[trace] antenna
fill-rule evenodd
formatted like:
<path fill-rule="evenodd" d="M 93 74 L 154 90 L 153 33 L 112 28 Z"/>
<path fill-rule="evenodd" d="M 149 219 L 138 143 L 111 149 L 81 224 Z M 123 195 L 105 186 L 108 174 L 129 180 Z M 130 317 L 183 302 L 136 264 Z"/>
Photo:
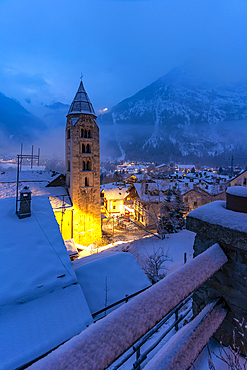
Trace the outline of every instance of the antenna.
<path fill-rule="evenodd" d="M 80 78 L 82 82 L 82 79 L 84 76 L 81 71 L 81 75 Z"/>
<path fill-rule="evenodd" d="M 35 161 L 37 161 L 39 166 L 40 151 L 40 147 L 38 150 L 38 155 L 34 155 L 33 152 L 33 144 L 32 147 L 32 151 L 31 155 L 27 155 L 23 154 L 23 142 L 21 145 L 21 154 L 18 154 L 17 157 L 18 161 L 17 162 L 17 180 L 16 185 L 17 183 L 16 190 L 16 214 L 18 214 L 18 199 L 19 181 L 19 175 L 21 171 L 21 166 L 23 162 L 23 159 L 31 159 L 31 168 L 32 170 L 34 160 Z"/>
<path fill-rule="evenodd" d="M 243 159 L 247 159 L 246 157 L 241 158 L 237 158 L 232 156 L 232 157 L 227 160 L 231 160 L 231 173 L 233 176 L 233 161 L 236 160 Z M 240 166 L 240 163 L 239 164 Z"/>

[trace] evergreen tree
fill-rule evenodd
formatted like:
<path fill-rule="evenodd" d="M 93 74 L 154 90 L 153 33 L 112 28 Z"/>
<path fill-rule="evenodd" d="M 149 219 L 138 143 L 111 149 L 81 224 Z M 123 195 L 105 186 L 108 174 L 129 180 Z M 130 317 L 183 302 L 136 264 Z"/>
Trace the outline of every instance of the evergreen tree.
<path fill-rule="evenodd" d="M 165 200 L 161 206 L 160 210 L 158 231 L 161 236 L 164 237 L 166 233 L 175 233 L 182 229 L 184 225 L 184 219 L 185 209 L 180 189 L 177 184 L 173 189 L 173 190 L 169 188 Z"/>
<path fill-rule="evenodd" d="M 176 186 L 173 191 L 174 195 L 174 206 L 176 222 L 176 226 L 178 230 L 181 230 L 184 226 L 185 221 L 184 218 L 185 213 L 185 208 L 181 192 L 179 185 L 176 184 Z"/>
<path fill-rule="evenodd" d="M 172 233 L 176 232 L 176 229 L 174 221 L 175 221 L 175 212 L 172 199 L 173 192 L 169 187 L 166 197 L 165 201 L 163 203 L 160 208 L 159 225 L 159 234 L 163 234 L 163 238 L 166 233 Z"/>

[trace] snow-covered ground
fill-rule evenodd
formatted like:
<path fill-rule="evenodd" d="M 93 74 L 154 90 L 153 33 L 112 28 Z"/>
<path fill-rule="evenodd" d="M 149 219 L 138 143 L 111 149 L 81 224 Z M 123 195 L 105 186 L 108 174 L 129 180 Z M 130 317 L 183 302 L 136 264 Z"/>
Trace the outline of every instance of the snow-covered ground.
<path fill-rule="evenodd" d="M 113 251 L 107 251 L 104 253 L 99 253 L 83 258 L 74 260 L 73 267 L 86 299 L 92 314 L 130 295 L 150 286 L 151 284 L 147 277 L 134 258 L 130 253 L 126 253 Z M 102 313 L 99 317 L 105 316 Z M 106 312 L 109 313 L 111 309 Z"/>
<path fill-rule="evenodd" d="M 167 235 L 165 239 L 162 240 L 154 236 L 147 236 L 141 239 L 128 242 L 124 243 L 120 243 L 115 247 L 117 250 L 128 249 L 135 257 L 137 261 L 141 266 L 145 263 L 146 257 L 150 256 L 156 251 L 162 248 L 168 255 L 171 260 L 164 263 L 164 267 L 166 267 L 165 273 L 167 275 L 175 271 L 184 264 L 184 254 L 186 253 L 187 262 L 193 258 L 193 245 L 194 241 L 195 233 L 191 232 L 187 230 L 183 230 L 178 233 L 172 234 Z"/>

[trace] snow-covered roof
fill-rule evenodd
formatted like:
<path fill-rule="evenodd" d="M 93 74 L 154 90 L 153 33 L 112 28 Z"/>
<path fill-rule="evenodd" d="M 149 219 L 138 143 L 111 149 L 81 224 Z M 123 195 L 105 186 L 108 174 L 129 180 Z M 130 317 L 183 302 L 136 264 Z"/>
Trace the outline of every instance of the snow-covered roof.
<path fill-rule="evenodd" d="M 169 165 L 167 164 L 163 164 L 156 166 L 156 168 L 169 167 Z"/>
<path fill-rule="evenodd" d="M 247 173 L 247 170 L 242 170 L 238 175 L 233 178 L 232 178 L 228 181 L 231 182 L 239 177 L 245 173 Z"/>
<path fill-rule="evenodd" d="M 74 239 L 69 239 L 65 241 L 64 241 L 66 248 L 70 257 L 77 256 L 78 256 L 78 251 L 76 245 L 74 241 Z"/>
<path fill-rule="evenodd" d="M 51 195 L 68 196 L 67 191 L 64 187 L 60 186 L 52 187 L 45 187 L 51 182 L 62 174 L 54 171 L 38 171 L 34 170 L 32 171 L 21 171 L 20 174 L 19 190 L 22 190 L 23 186 L 28 186 L 32 192 L 32 196 L 45 195 Z M 10 197 L 16 197 L 16 171 L 7 171 L 3 174 L 0 174 L 0 199 L 4 199 Z"/>
<path fill-rule="evenodd" d="M 0 277 L 0 309 L 1 313 L 0 326 L 1 369 L 13 369 L 22 366 L 49 351 L 78 333 L 93 321 L 87 304 L 74 272 L 50 204 L 48 196 L 32 197 L 32 213 L 31 217 L 19 219 L 15 213 L 15 203 L 13 198 L 0 200 L 0 228 L 1 232 L 0 239 L 1 262 Z"/>
<path fill-rule="evenodd" d="M 81 81 L 77 92 L 73 101 L 71 105 L 69 110 L 68 115 L 73 114 L 84 114 L 93 115 L 95 118 L 96 116 L 96 115 L 93 107 L 83 85 L 82 81 Z"/>
<path fill-rule="evenodd" d="M 142 201 L 147 202 L 160 202 L 164 200 L 165 198 L 164 194 L 162 193 L 161 189 L 157 183 L 135 183 L 134 185 L 137 192 L 138 196 Z"/>
<path fill-rule="evenodd" d="M 243 186 L 232 186 L 234 187 L 229 187 L 226 192 L 228 194 L 241 197 L 247 197 L 247 187 Z"/>
<path fill-rule="evenodd" d="M 56 196 L 50 196 L 49 199 L 54 212 L 59 211 L 62 209 L 67 208 L 65 209 L 71 208 L 72 210 L 73 206 L 70 198 L 68 195 L 58 195 Z"/>
<path fill-rule="evenodd" d="M 127 188 L 122 188 L 121 186 L 121 190 L 118 186 L 118 188 L 105 188 L 103 189 L 104 193 L 104 197 L 108 200 L 122 200 L 127 196 L 128 192 Z"/>
<path fill-rule="evenodd" d="M 122 184 L 118 183 L 120 182 L 111 182 L 113 183 L 109 183 L 100 185 L 100 187 L 101 191 L 107 188 L 119 188 L 119 186 L 123 187 L 126 185 Z"/>
<path fill-rule="evenodd" d="M 190 169 L 195 168 L 195 165 L 180 164 L 175 165 L 178 167 L 176 168 L 182 169 L 180 168 L 185 169 Z"/>
<path fill-rule="evenodd" d="M 240 231 L 247 233 L 247 214 L 226 209 L 226 201 L 214 201 L 214 202 L 204 205 L 190 212 L 187 217 L 191 217 L 213 224 L 220 225 L 227 228 Z"/>
<path fill-rule="evenodd" d="M 117 301 L 126 297 L 126 295 L 130 295 L 139 291 L 151 285 L 149 280 L 131 253 L 117 252 L 102 252 L 97 254 L 73 261 L 73 267 L 77 276 L 78 280 L 81 285 L 84 294 L 92 313 L 96 312 L 104 308 L 105 298 L 106 292 L 105 290 L 107 286 L 107 305 L 117 302 Z"/>
<path fill-rule="evenodd" d="M 50 171 L 41 171 L 34 168 L 33 170 L 25 171 L 20 171 L 19 176 L 19 181 L 28 181 L 32 182 L 33 181 L 38 182 L 42 182 L 47 181 L 45 182 L 49 183 L 59 176 L 61 175 L 61 173 L 54 171 L 48 170 Z M 17 176 L 16 171 L 10 170 L 5 170 L 7 171 L 0 172 L 0 183 L 9 182 L 16 182 Z"/>

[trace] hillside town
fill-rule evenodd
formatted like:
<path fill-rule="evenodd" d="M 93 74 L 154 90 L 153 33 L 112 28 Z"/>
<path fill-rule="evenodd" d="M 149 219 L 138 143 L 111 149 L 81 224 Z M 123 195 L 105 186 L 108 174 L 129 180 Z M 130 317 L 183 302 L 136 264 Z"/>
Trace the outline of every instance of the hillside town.
<path fill-rule="evenodd" d="M 125 369 L 187 369 L 205 355 L 204 347 L 220 349 L 215 343 L 220 340 L 224 348 L 232 344 L 233 320 L 246 320 L 246 272 L 247 170 L 239 168 L 199 168 L 195 165 L 140 163 L 100 163 L 99 132 L 94 109 L 81 81 L 68 113 L 65 131 L 65 173 L 46 168 L 39 161 L 39 153 L 21 151 L 14 160 L 2 159 L 0 178 L 1 248 L 2 255 L 0 309 L 1 369 L 25 368 L 36 369 Z M 244 332 L 233 337 L 244 355 Z"/>

